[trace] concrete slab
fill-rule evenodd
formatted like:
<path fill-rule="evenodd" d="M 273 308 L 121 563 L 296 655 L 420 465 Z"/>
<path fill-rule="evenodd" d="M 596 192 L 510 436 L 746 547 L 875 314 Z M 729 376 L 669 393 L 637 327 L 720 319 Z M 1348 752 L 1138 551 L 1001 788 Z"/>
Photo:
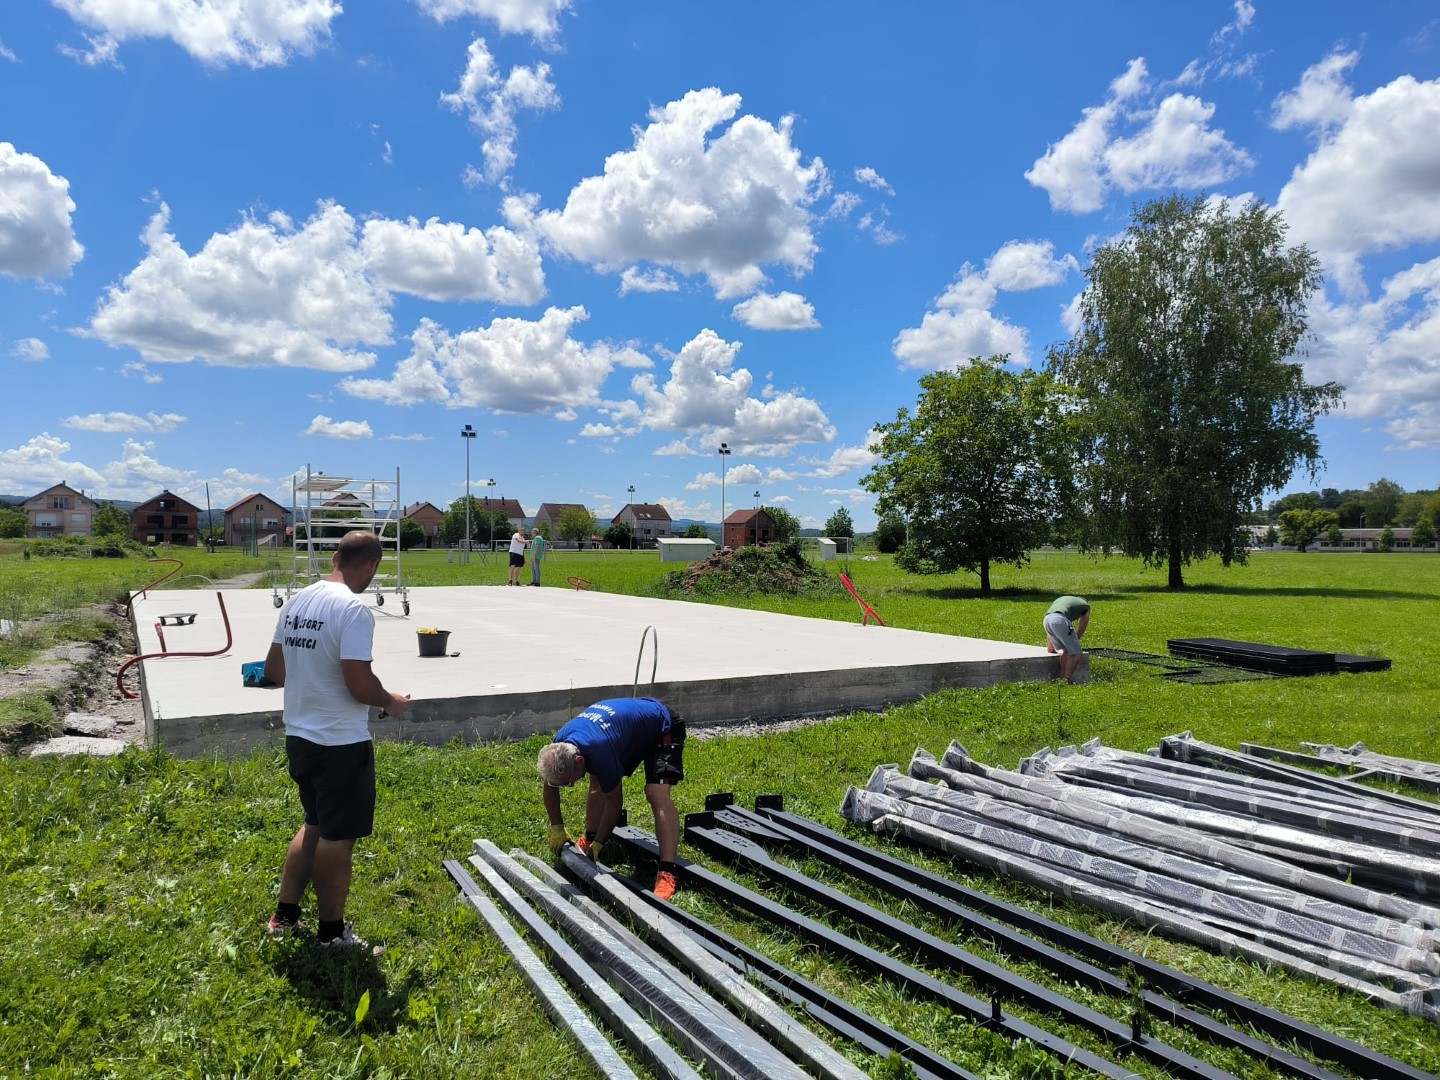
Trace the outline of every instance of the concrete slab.
<path fill-rule="evenodd" d="M 697 725 L 883 709 L 947 688 L 1054 679 L 1059 665 L 1042 647 L 671 601 L 547 587 L 470 586 L 410 588 L 408 617 L 393 594 L 376 607 L 375 670 L 389 689 L 412 695 L 414 707 L 404 720 L 371 718 L 375 736 L 440 744 L 458 737 L 468 741 L 507 740 L 553 730 L 596 699 L 632 694 L 638 681 L 640 694 L 660 697 Z M 265 658 L 278 615 L 268 591 L 225 591 L 223 601 L 233 639 L 228 646 L 219 593 L 153 591 L 133 603 L 132 616 L 143 653 L 162 652 L 155 625 L 163 614 L 181 610 L 198 613 L 193 624 L 161 627 L 169 653 L 218 653 L 145 660 L 140 664 L 148 739 L 178 754 L 245 753 L 261 745 L 282 745 L 282 690 L 243 687 L 240 665 Z M 423 627 L 450 631 L 448 656 L 420 657 L 416 630 Z"/>

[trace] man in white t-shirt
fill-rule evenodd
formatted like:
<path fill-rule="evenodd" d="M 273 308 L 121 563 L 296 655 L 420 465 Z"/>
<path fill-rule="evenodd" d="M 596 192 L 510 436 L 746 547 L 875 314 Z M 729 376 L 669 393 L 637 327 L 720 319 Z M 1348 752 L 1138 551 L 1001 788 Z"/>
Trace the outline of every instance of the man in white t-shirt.
<path fill-rule="evenodd" d="M 288 847 L 282 871 L 277 907 L 266 928 L 273 934 L 292 932 L 300 928 L 300 903 L 307 885 L 314 885 L 320 943 L 340 948 L 369 948 L 343 918 L 351 880 L 354 842 L 372 832 L 375 801 L 374 755 L 368 724 L 369 705 L 397 717 L 409 710 L 409 697 L 389 693 L 371 669 L 374 616 L 360 597 L 377 573 L 382 551 L 377 535 L 360 529 L 344 535 L 332 557 L 333 573 L 296 594 L 282 610 L 266 660 L 265 677 L 284 687 L 284 718 L 289 774 L 298 787 L 305 820 Z"/>
<path fill-rule="evenodd" d="M 509 547 L 509 586 L 518 586 L 520 572 L 524 565 L 526 548 L 529 542 L 525 535 L 522 527 L 512 535 Z"/>

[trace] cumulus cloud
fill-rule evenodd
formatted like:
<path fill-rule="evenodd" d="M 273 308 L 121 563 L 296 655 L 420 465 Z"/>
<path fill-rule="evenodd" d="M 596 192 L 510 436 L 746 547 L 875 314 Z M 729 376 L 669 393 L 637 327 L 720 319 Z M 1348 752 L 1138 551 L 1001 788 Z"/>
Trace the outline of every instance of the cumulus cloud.
<path fill-rule="evenodd" d="M 558 251 L 609 273 L 644 262 L 685 274 L 703 274 L 719 299 L 733 299 L 756 291 L 766 281 L 764 266 L 779 265 L 798 275 L 809 272 L 817 248 L 808 208 L 825 190 L 826 171 L 819 158 L 805 164 L 792 141 L 792 118 L 783 118 L 777 126 L 751 115 L 738 116 L 742 98 L 707 87 L 650 111 L 648 125 L 635 131 L 633 148 L 609 155 L 602 175 L 587 177 L 571 190 L 564 209 L 536 211 L 532 202 L 508 199 L 505 208 L 513 224 L 530 221 Z"/>
<path fill-rule="evenodd" d="M 1100 209 L 1112 188 L 1128 193 L 1159 188 L 1209 186 L 1232 178 L 1254 163 L 1247 152 L 1231 143 L 1221 130 L 1210 127 L 1216 107 L 1188 94 L 1172 93 L 1156 102 L 1148 100 L 1151 90 L 1145 59 L 1136 57 L 1112 83 L 1104 103 L 1086 109 L 1073 129 L 1044 153 L 1024 175 L 1030 183 L 1048 192 L 1052 209 L 1083 213 Z"/>
<path fill-rule="evenodd" d="M 75 240 L 71 220 L 76 205 L 69 196 L 69 181 L 53 174 L 46 162 L 31 154 L 20 152 L 10 142 L 0 142 L 0 256 L 0 275 L 36 279 L 68 276 L 72 267 L 83 257 L 84 247 Z"/>
<path fill-rule="evenodd" d="M 1278 96 L 1272 106 L 1272 126 L 1280 130 L 1298 127 L 1328 129 L 1344 121 L 1350 115 L 1353 105 L 1353 92 L 1347 81 L 1347 75 L 1359 60 L 1358 52 L 1343 52 L 1337 50 L 1304 72 L 1299 86 Z"/>
<path fill-rule="evenodd" d="M 1365 254 L 1404 248 L 1440 238 L 1440 188 L 1433 179 L 1440 174 L 1440 141 L 1433 136 L 1440 127 L 1440 80 L 1420 81 L 1406 74 L 1366 95 L 1351 98 L 1348 107 L 1331 102 L 1308 110 L 1313 124 L 1321 125 L 1319 143 L 1307 160 L 1297 167 L 1275 201 L 1290 227 L 1292 240 L 1308 242 L 1325 258 L 1327 273 L 1352 295 L 1363 289 L 1358 261 Z M 1333 55 L 1318 66 L 1335 72 Z M 1299 116 L 1304 110 L 1297 104 L 1286 115 Z"/>
<path fill-rule="evenodd" d="M 753 329 L 772 330 L 798 330 L 819 328 L 820 324 L 816 319 L 813 305 L 798 294 L 786 291 L 778 294 L 759 293 L 736 305 L 731 312 L 733 317 Z"/>
<path fill-rule="evenodd" d="M 158 384 L 163 382 L 163 377 L 149 370 L 145 364 L 137 362 L 128 362 L 121 367 L 119 374 L 123 378 L 138 378 L 148 384 Z"/>
<path fill-rule="evenodd" d="M 84 416 L 73 415 L 62 421 L 64 426 L 77 430 L 105 433 L 169 433 L 174 431 L 179 424 L 188 421 L 187 417 L 173 413 L 158 414 L 153 411 L 144 416 L 123 412 L 93 413 Z"/>
<path fill-rule="evenodd" d="M 669 273 L 659 269 L 642 270 L 636 267 L 628 267 L 622 272 L 619 295 L 623 296 L 633 292 L 641 293 L 674 292 L 679 291 L 679 285 Z"/>
<path fill-rule="evenodd" d="M 310 436 L 317 436 L 345 440 L 357 440 L 374 438 L 370 424 L 366 421 L 337 421 L 323 414 L 317 414 L 303 434 Z"/>
<path fill-rule="evenodd" d="M 561 100 L 550 78 L 550 67 L 543 63 L 532 67 L 518 66 L 502 77 L 484 39 L 476 37 L 467 49 L 467 65 L 456 90 L 441 95 L 440 100 L 453 111 L 466 114 L 471 124 L 485 136 L 481 147 L 485 162 L 484 178 L 491 183 L 501 182 L 517 160 L 514 145 L 518 136 L 515 114 L 520 109 L 540 110 L 557 108 Z"/>
<path fill-rule="evenodd" d="M 856 181 L 891 195 L 895 193 L 893 187 L 874 169 L 868 166 L 855 169 L 854 174 Z"/>
<path fill-rule="evenodd" d="M 1060 284 L 1079 266 L 1073 255 L 1056 256 L 1051 241 L 1009 241 L 987 259 L 983 270 L 966 263 L 950 286 L 935 300 L 935 309 L 925 314 L 919 327 L 902 329 L 892 343 L 892 350 L 903 368 L 944 369 L 960 366 L 974 358 L 1007 353 L 1015 364 L 1029 364 L 1027 331 L 991 312 L 1000 291 L 1020 292 Z"/>
<path fill-rule="evenodd" d="M 11 355 L 25 362 L 40 362 L 48 359 L 50 355 L 48 347 L 41 339 L 31 337 L 17 340 L 11 348 Z"/>
<path fill-rule="evenodd" d="M 339 0 L 188 0 L 184 2 L 138 3 L 133 0 L 51 0 L 78 23 L 98 33 L 87 38 L 91 47 L 90 54 L 72 54 L 88 63 L 112 60 L 120 42 L 155 37 L 172 41 L 200 62 L 215 66 L 242 64 L 255 68 L 285 64 L 295 54 L 308 55 L 329 38 L 331 22 L 342 12 Z"/>
<path fill-rule="evenodd" d="M 539 251 L 531 241 L 499 225 L 486 230 L 431 218 L 422 226 L 413 217 L 404 221 L 376 219 L 365 222 L 361 247 L 365 264 L 381 287 L 437 301 L 485 300 L 526 305 L 538 302 L 545 295 L 545 281 Z"/>
<path fill-rule="evenodd" d="M 7 491 L 19 493 L 40 491 L 58 482 L 64 482 L 75 488 L 93 488 L 104 479 L 98 471 L 72 460 L 68 456 L 73 444 L 43 431 L 18 447 L 0 450 L 0 487 Z"/>
<path fill-rule="evenodd" d="M 440 22 L 466 17 L 471 17 L 493 21 L 503 34 L 528 34 L 538 41 L 549 41 L 559 32 L 558 20 L 561 15 L 571 10 L 573 0 L 416 0 L 419 9 Z"/>
<path fill-rule="evenodd" d="M 773 456 L 788 453 L 799 443 L 831 441 L 835 432 L 818 403 L 795 391 L 772 391 L 763 401 L 749 395 L 755 382 L 748 369 L 734 367 L 741 343 L 726 341 L 707 328 L 690 341 L 672 358 L 667 380 L 662 382 L 649 372 L 632 378 L 631 389 L 639 397 L 637 423 L 647 429 L 665 431 L 703 431 L 734 444 L 737 453 Z"/>
<path fill-rule="evenodd" d="M 147 251 L 141 262 L 103 297 L 89 331 L 111 345 L 131 346 L 148 362 L 183 362 L 197 359 L 224 366 L 283 366 L 346 372 L 372 367 L 376 357 L 366 347 L 391 343 L 393 292 L 411 292 L 432 299 L 529 302 L 543 293 L 543 279 L 535 249 L 501 226 L 484 232 L 453 223 L 371 220 L 361 235 L 352 216 L 336 203 L 324 203 L 301 227 L 278 211 L 264 221 L 246 219 L 231 232 L 214 234 L 196 255 L 188 255 L 169 231 L 169 207 L 162 204 L 143 235 Z"/>
<path fill-rule="evenodd" d="M 584 307 L 551 308 L 537 320 L 498 317 L 488 326 L 453 335 L 431 320 L 424 320 L 412 336 L 412 354 L 398 364 L 392 379 L 346 379 L 339 388 L 353 396 L 404 405 L 435 401 L 453 407 L 483 405 L 502 412 L 532 413 L 599 404 L 601 385 L 615 367 L 647 367 L 654 363 L 631 347 L 601 342 L 586 344 L 572 338 L 571 330 L 589 317 Z"/>
<path fill-rule="evenodd" d="M 867 437 L 866 443 L 861 446 L 843 446 L 835 448 L 827 460 L 819 463 L 805 475 L 823 478 L 831 478 L 871 467 L 878 459 L 874 447 L 878 444 L 879 434 L 872 430 Z"/>

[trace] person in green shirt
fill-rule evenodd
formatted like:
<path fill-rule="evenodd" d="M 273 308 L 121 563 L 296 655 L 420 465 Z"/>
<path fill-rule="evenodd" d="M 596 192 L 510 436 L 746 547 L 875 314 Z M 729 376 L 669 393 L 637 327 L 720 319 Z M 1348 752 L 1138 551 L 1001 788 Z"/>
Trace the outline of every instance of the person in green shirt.
<path fill-rule="evenodd" d="M 1047 640 L 1047 652 L 1061 655 L 1061 677 L 1072 683 L 1083 654 L 1080 641 L 1088 626 L 1091 608 L 1090 604 L 1081 597 L 1066 595 L 1058 598 L 1048 609 L 1043 624 Z"/>
<path fill-rule="evenodd" d="M 529 585 L 540 586 L 541 563 L 546 550 L 546 541 L 539 528 L 535 527 L 532 531 L 529 550 L 532 572 L 532 580 Z"/>

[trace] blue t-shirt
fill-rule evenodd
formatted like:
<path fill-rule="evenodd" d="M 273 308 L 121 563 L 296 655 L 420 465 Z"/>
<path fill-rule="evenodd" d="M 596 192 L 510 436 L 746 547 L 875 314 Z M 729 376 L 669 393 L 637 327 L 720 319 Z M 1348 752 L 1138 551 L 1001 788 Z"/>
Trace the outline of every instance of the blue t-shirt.
<path fill-rule="evenodd" d="M 573 718 L 555 734 L 553 741 L 572 743 L 585 758 L 586 769 L 605 793 L 614 791 L 624 777 L 634 771 L 671 725 L 671 715 L 662 703 L 652 698 L 619 698 L 597 702 Z"/>

